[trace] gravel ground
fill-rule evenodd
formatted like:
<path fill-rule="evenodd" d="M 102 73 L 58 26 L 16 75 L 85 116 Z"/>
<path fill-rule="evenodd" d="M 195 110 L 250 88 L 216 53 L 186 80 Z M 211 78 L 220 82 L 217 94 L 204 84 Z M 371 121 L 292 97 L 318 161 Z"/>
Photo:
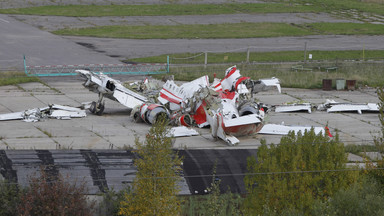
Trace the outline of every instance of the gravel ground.
<path fill-rule="evenodd" d="M 215 15 L 198 15 L 176 16 L 137 16 L 115 17 L 73 17 L 51 16 L 16 15 L 9 15 L 18 20 L 47 31 L 52 31 L 65 28 L 81 28 L 98 26 L 117 25 L 180 25 L 203 24 L 241 23 L 244 22 L 254 23 L 267 22 L 292 23 L 298 24 L 318 22 L 360 22 L 358 21 L 338 18 L 334 15 L 323 13 L 278 13 L 274 14 L 237 14 Z"/>

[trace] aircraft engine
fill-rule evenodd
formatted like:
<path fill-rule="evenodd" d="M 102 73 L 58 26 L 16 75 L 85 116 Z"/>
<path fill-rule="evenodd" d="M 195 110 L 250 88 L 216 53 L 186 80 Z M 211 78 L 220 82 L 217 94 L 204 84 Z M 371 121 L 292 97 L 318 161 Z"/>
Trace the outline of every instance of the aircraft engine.
<path fill-rule="evenodd" d="M 157 104 L 143 104 L 140 109 L 141 118 L 146 122 L 152 124 L 154 124 L 159 118 L 160 117 L 164 117 L 165 119 L 169 119 L 170 115 L 168 111 L 164 106 Z"/>

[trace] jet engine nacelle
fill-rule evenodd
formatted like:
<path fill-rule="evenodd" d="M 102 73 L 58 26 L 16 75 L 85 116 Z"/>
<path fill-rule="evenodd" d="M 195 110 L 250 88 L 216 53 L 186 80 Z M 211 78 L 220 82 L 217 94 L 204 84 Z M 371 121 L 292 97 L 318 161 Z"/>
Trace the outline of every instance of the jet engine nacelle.
<path fill-rule="evenodd" d="M 157 104 L 143 104 L 140 108 L 140 113 L 141 119 L 145 121 L 146 123 L 153 124 L 161 117 L 168 119 L 170 115 L 168 111 L 164 106 Z"/>

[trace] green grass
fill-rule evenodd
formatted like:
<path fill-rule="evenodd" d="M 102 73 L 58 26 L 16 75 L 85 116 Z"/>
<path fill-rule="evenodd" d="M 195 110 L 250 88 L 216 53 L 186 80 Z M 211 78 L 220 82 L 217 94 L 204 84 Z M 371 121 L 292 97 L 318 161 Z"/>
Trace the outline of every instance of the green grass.
<path fill-rule="evenodd" d="M 0 13 L 13 14 L 36 15 L 74 16 L 78 17 L 93 16 L 145 16 L 174 15 L 203 15 L 226 14 L 249 13 L 282 13 L 321 12 L 342 11 L 353 9 L 359 11 L 384 15 L 384 2 L 380 1 L 376 2 L 363 2 L 359 0 L 298 0 L 282 1 L 284 0 L 272 3 L 268 2 L 260 4 L 261 3 L 225 4 L 175 4 L 153 5 L 70 5 L 48 6 L 8 9 L 0 9 Z"/>
<path fill-rule="evenodd" d="M 356 80 L 357 86 L 362 87 L 366 86 L 377 87 L 384 85 L 384 81 L 382 78 L 382 73 L 384 70 L 384 65 L 379 63 L 372 63 L 362 62 L 358 63 L 354 62 L 337 62 L 311 63 L 306 64 L 305 67 L 312 71 L 292 70 L 292 66 L 297 65 L 292 63 L 270 64 L 237 64 L 241 74 L 244 76 L 248 76 L 253 79 L 257 79 L 275 77 L 279 78 L 283 87 L 300 88 L 317 89 L 322 88 L 322 79 L 333 79 L 333 85 L 335 88 L 335 80 L 337 79 Z M 224 71 L 234 64 L 208 65 L 205 67 L 201 65 L 195 66 L 185 66 L 171 65 L 170 74 L 175 76 L 175 80 L 179 80 L 190 81 L 207 74 L 210 78 L 211 83 L 215 73 L 218 78 L 224 78 Z M 322 69 L 323 67 L 337 66 L 337 70 L 328 72 Z M 155 78 L 161 78 L 163 75 L 156 75 Z"/>
<path fill-rule="evenodd" d="M 359 0 L 295 0 L 294 2 L 298 4 L 311 4 L 313 8 L 317 8 L 317 10 L 321 10 L 318 8 L 322 8 L 324 12 L 339 11 L 344 11 L 353 9 L 359 12 L 364 12 L 377 14 L 382 15 L 384 15 L 384 1 L 370 2 L 363 1 Z"/>
<path fill-rule="evenodd" d="M 203 38 L 207 39 L 228 38 L 244 38 L 267 37 L 292 36 L 302 36 L 312 34 L 309 30 L 283 23 L 238 23 L 236 24 L 226 24 L 196 25 L 158 26 L 105 26 L 75 29 L 65 29 L 54 31 L 53 33 L 60 35 L 86 36 L 99 37 L 116 38 L 139 39 L 166 39 L 177 38 L 192 39 Z"/>
<path fill-rule="evenodd" d="M 355 60 L 384 59 L 384 50 L 356 50 L 334 51 L 307 50 L 307 54 L 312 54 L 312 60 L 307 59 L 308 61 L 329 60 Z M 181 53 L 179 54 L 167 54 L 142 58 L 127 59 L 126 62 L 145 63 L 165 63 L 168 55 L 170 58 L 170 64 L 204 64 L 205 57 L 203 53 Z M 253 52 L 254 49 L 250 49 L 249 62 L 287 62 L 304 61 L 304 51 L 290 51 L 268 52 Z M 226 63 L 234 63 L 245 62 L 247 57 L 247 49 L 242 52 L 224 53 L 208 53 L 207 60 L 209 64 Z"/>
<path fill-rule="evenodd" d="M 8 85 L 12 85 L 29 82 L 37 82 L 40 80 L 36 77 L 29 77 L 24 74 L 26 73 L 18 72 L 0 72 L 0 86 Z"/>
<path fill-rule="evenodd" d="M 358 23 L 314 23 L 312 24 L 302 25 L 309 29 L 310 31 L 314 32 L 318 32 L 322 34 L 327 34 L 348 35 L 383 35 L 384 33 L 384 29 L 383 25 L 376 24 Z"/>
<path fill-rule="evenodd" d="M 79 17 L 84 17 L 95 16 L 99 17 L 104 16 L 153 16 L 176 15 L 204 15 L 227 14 L 250 13 L 262 13 L 305 12 L 319 12 L 323 10 L 322 8 L 300 4 L 276 3 L 266 3 L 260 4 L 245 3 L 243 4 L 168 4 L 146 5 L 77 5 L 55 6 L 47 6 L 23 8 L 7 9 L 0 9 L 0 13 L 9 14 L 38 15 L 72 16 Z"/>
<path fill-rule="evenodd" d="M 263 62 L 263 64 L 242 64 L 246 59 L 246 52 L 238 53 L 222 53 L 218 54 L 208 53 L 208 65 L 204 68 L 204 55 L 197 56 L 196 58 L 189 59 L 188 57 L 197 55 L 192 53 L 176 54 L 170 55 L 170 61 L 171 65 L 170 70 L 171 74 L 174 75 L 176 80 L 181 80 L 190 81 L 208 73 L 212 81 L 214 73 L 219 78 L 223 78 L 225 69 L 235 64 L 239 65 L 242 76 L 249 76 L 253 79 L 276 77 L 280 79 L 283 87 L 306 88 L 322 88 L 322 79 L 337 79 L 356 80 L 358 86 L 365 86 L 378 87 L 384 85 L 382 74 L 384 67 L 383 63 L 376 63 L 368 61 L 363 61 L 363 50 L 341 51 L 319 51 L 314 50 L 306 52 L 313 54 L 313 60 L 307 60 L 307 64 L 303 67 L 311 70 L 295 70 L 291 69 L 298 64 L 303 64 L 304 56 L 304 51 L 258 52 L 250 52 L 250 62 Z M 144 58 L 132 59 L 126 60 L 130 62 L 151 63 L 165 63 L 167 58 L 166 55 Z M 384 51 L 380 50 L 366 50 L 364 53 L 364 60 L 374 59 L 383 60 L 384 56 Z M 337 67 L 337 70 L 330 70 L 327 72 L 326 68 Z M 182 66 L 185 65 L 195 64 L 197 66 Z M 160 79 L 161 75 L 156 76 Z M 335 80 L 332 84 L 335 85 Z M 213 64 L 220 64 L 215 66 Z"/>
<path fill-rule="evenodd" d="M 172 26 L 168 25 L 156 26 L 104 26 L 75 29 L 63 29 L 52 32 L 59 35 L 85 36 L 111 38 L 142 39 L 191 39 L 196 39 L 200 38 L 205 39 L 242 38 L 273 37 L 289 36 L 322 35 L 336 34 L 351 35 L 384 35 L 384 29 L 381 25 L 353 23 L 318 23 L 297 25 L 282 23 L 236 23 L 236 24 L 184 25 L 180 25 Z"/>

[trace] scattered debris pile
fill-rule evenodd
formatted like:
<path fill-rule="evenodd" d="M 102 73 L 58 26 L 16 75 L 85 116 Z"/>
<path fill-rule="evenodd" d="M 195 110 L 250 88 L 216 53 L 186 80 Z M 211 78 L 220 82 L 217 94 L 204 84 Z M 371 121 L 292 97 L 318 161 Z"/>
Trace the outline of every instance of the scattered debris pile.
<path fill-rule="evenodd" d="M 48 118 L 52 118 L 61 119 L 65 120 L 73 118 L 81 118 L 86 116 L 86 113 L 84 109 L 68 106 L 53 104 L 49 105 L 49 106 L 41 108 L 37 108 L 29 109 L 24 111 L 5 114 L 0 115 L 0 119 L 1 121 L 8 120 L 18 120 L 18 119 L 22 120 L 26 122 L 35 122 L 43 120 Z"/>

